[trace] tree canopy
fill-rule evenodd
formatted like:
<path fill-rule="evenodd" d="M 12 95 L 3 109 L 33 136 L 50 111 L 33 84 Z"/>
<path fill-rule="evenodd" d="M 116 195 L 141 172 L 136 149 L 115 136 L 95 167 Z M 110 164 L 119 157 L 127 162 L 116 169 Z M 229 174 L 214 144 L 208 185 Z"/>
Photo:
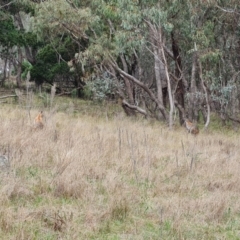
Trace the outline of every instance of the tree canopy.
<path fill-rule="evenodd" d="M 174 113 L 178 112 L 181 125 L 186 117 L 197 120 L 202 117 L 206 128 L 210 121 L 210 113 L 214 111 L 222 118 L 223 122 L 227 120 L 238 121 L 240 98 L 238 93 L 239 83 L 239 59 L 240 8 L 237 0 L 213 0 L 209 1 L 191 0 L 184 1 L 152 0 L 98 0 L 94 1 L 60 0 L 33 1 L 29 0 L 1 1 L 0 16 L 2 30 L 0 34 L 1 54 L 2 59 L 10 53 L 20 62 L 25 58 L 33 65 L 31 72 L 32 80 L 41 83 L 45 81 L 53 83 L 58 75 L 74 76 L 75 88 L 83 91 L 85 83 L 102 80 L 103 84 L 110 80 L 114 83 L 113 97 L 119 96 L 122 101 L 122 107 L 128 115 L 142 114 L 146 117 L 152 117 L 166 121 L 172 126 Z"/>

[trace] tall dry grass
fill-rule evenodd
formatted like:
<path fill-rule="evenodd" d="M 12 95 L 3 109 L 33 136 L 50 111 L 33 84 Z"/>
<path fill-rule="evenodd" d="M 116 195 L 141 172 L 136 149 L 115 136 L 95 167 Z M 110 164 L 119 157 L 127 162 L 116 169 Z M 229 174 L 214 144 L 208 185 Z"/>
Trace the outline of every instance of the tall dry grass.
<path fill-rule="evenodd" d="M 232 239 L 240 239 L 240 201 L 240 142 L 237 134 L 209 133 L 200 132 L 199 136 L 195 137 L 187 133 L 185 129 L 179 127 L 171 131 L 165 126 L 158 123 L 151 123 L 145 120 L 134 121 L 117 116 L 111 119 L 70 113 L 44 111 L 45 118 L 44 129 L 34 130 L 31 122 L 38 111 L 31 111 L 32 118 L 23 110 L 17 107 L 0 107 L 0 154 L 7 155 L 12 165 L 9 171 L 1 171 L 0 198 L 0 239 L 7 239 Z"/>

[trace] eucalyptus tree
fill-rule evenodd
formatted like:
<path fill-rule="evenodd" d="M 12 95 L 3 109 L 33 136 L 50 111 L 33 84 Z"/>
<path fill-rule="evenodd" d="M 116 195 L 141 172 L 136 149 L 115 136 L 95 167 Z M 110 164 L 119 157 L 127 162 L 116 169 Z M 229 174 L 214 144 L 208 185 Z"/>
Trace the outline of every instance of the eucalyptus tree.
<path fill-rule="evenodd" d="M 108 30 L 109 34 L 105 34 L 105 44 L 108 43 L 103 64 L 106 69 L 116 78 L 118 73 L 123 80 L 124 88 L 118 90 L 123 100 L 123 106 L 147 115 L 158 117 L 162 115 L 165 120 L 171 125 L 174 105 L 173 102 L 172 88 L 165 49 L 167 48 L 165 44 L 165 34 L 169 34 L 171 30 L 171 24 L 167 21 L 166 14 L 163 8 L 159 5 L 159 1 L 139 1 L 120 0 L 116 1 L 105 1 L 95 2 L 96 6 L 91 7 L 105 24 L 105 29 L 108 25 Z M 91 44 L 97 46 L 102 46 L 102 41 L 96 40 Z M 166 101 L 167 92 L 168 93 L 170 109 L 168 113 Z"/>
<path fill-rule="evenodd" d="M 114 80 L 118 82 L 118 93 L 122 100 L 122 106 L 129 115 L 139 112 L 144 115 L 164 119 L 171 125 L 173 124 L 173 115 L 178 109 L 180 124 L 187 115 L 190 119 L 197 119 L 203 115 L 206 128 L 210 121 L 210 111 L 215 110 L 219 112 L 226 111 L 229 104 L 234 102 L 233 99 L 238 99 L 237 94 L 230 102 L 229 94 L 238 87 L 237 80 L 239 75 L 237 69 L 239 59 L 237 52 L 239 45 L 237 40 L 239 25 L 239 12 L 236 0 L 226 1 L 222 0 L 208 1 L 189 0 L 185 1 L 149 0 L 104 0 L 88 1 L 60 0 L 47 0 L 36 6 L 34 24 L 36 33 L 40 36 L 46 36 L 53 41 L 68 34 L 78 47 L 72 63 L 79 73 L 82 79 L 92 79 L 104 73 L 109 75 Z M 230 112 L 237 110 L 236 103 Z"/>
<path fill-rule="evenodd" d="M 5 60 L 5 62 L 9 62 L 13 64 L 16 72 L 17 85 L 20 86 L 21 84 L 21 70 L 23 58 L 24 54 L 29 62 L 33 63 L 36 52 L 37 40 L 36 36 L 30 31 L 27 28 L 25 24 L 27 22 L 26 20 L 24 24 L 24 18 L 28 18 L 33 12 L 33 9 L 26 0 L 21 1 L 17 0 L 15 1 L 5 0 L 0 2 L 0 16 L 1 20 L 0 23 L 1 31 L 0 36 L 1 54 L 1 58 Z"/>
<path fill-rule="evenodd" d="M 209 82 L 212 97 L 212 101 L 216 110 L 223 121 L 224 124 L 229 119 L 240 124 L 239 117 L 240 97 L 239 93 L 240 87 L 239 83 L 240 83 L 239 67 L 240 65 L 239 53 L 240 47 L 239 37 L 240 29 L 240 11 L 239 2 L 235 0 L 230 1 L 222 1 L 222 4 L 216 5 L 216 11 L 218 15 L 215 28 L 214 29 L 215 41 L 220 53 L 221 53 L 219 62 L 214 69 L 214 74 L 211 69 L 207 68 L 207 75 Z"/>
<path fill-rule="evenodd" d="M 139 3 L 132 1 L 93 1 L 95 2 L 82 1 L 80 5 L 76 3 L 78 2 L 59 0 L 52 1 L 48 0 L 36 5 L 34 23 L 35 32 L 40 36 L 46 36 L 55 39 L 68 34 L 79 47 L 72 62 L 77 65 L 77 69 L 81 72 L 82 77 L 95 75 L 103 72 L 107 72 L 116 79 L 119 77 L 124 81 L 119 83 L 119 93 L 124 100 L 122 105 L 129 114 L 133 114 L 136 110 L 149 116 L 149 114 L 159 116 L 159 111 L 168 122 L 168 113 L 162 91 L 165 87 L 169 93 L 170 111 L 172 117 L 173 109 L 173 104 L 170 81 L 168 72 L 162 36 L 157 36 L 157 31 L 150 33 L 159 22 L 164 21 L 164 15 L 160 11 L 155 11 L 156 1 Z M 151 63 L 156 65 L 155 70 L 151 67 Z M 157 26 L 159 29 L 163 28 L 164 24 Z M 148 10 L 142 10 L 148 6 Z M 153 45 L 158 43 L 158 47 Z M 145 59 L 146 55 L 149 60 Z M 155 39 L 156 35 L 159 39 Z M 149 69 L 145 65 L 149 65 Z M 151 17 L 146 17 L 150 14 Z"/>
<path fill-rule="evenodd" d="M 42 80 L 50 82 L 53 81 L 54 75 L 58 76 L 62 75 L 66 78 L 74 74 L 66 70 L 67 64 L 74 65 L 72 68 L 78 68 L 75 72 L 74 82 L 77 89 L 81 89 L 83 84 L 82 78 L 85 74 L 85 70 L 84 67 L 80 67 L 75 64 L 74 54 L 83 51 L 87 46 L 89 42 L 89 33 L 86 31 L 91 31 L 91 25 L 95 23 L 97 19 L 91 15 L 91 10 L 86 7 L 79 7 L 79 1 L 73 1 L 57 0 L 53 1 L 49 0 L 50 1 L 34 1 L 34 10 L 35 14 L 32 20 L 32 25 L 34 33 L 38 36 L 38 39 L 43 39 L 48 44 L 39 51 L 38 60 L 36 65 L 32 72 L 35 78 L 38 82 Z M 46 61 L 44 55 L 48 56 L 51 51 L 51 58 Z M 44 69 L 47 70 L 41 73 L 40 69 Z M 54 61 L 54 53 L 56 57 Z"/>
<path fill-rule="evenodd" d="M 152 114 L 159 110 L 168 121 L 171 127 L 173 111 L 175 107 L 179 110 L 180 123 L 183 123 L 183 118 L 187 117 L 197 120 L 202 115 L 207 129 L 209 124 L 211 110 L 223 112 L 227 115 L 227 110 L 235 115 L 239 105 L 237 91 L 237 80 L 239 76 L 237 69 L 239 65 L 237 34 L 239 27 L 239 8 L 236 1 L 211 1 L 205 2 L 192 0 L 184 1 L 142 1 L 117 0 L 113 1 L 99 1 L 97 7 L 90 7 L 109 27 L 109 34 L 103 43 L 109 54 L 106 58 L 110 64 L 109 69 L 113 69 L 118 72 L 123 79 L 127 79 L 133 84 L 131 90 L 125 80 L 126 97 L 129 102 L 129 106 L 136 110 L 140 109 L 137 101 L 131 97 L 136 97 L 136 85 L 142 89 L 141 93 L 144 97 L 145 103 L 141 105 L 143 109 L 142 113 Z M 96 40 L 93 44 L 102 46 L 102 37 L 100 42 Z M 166 88 L 168 95 L 168 105 L 164 96 Z M 110 49 L 105 46 L 109 42 Z M 148 74 L 151 68 L 152 76 Z M 225 83 L 220 79 L 225 78 Z M 150 108 L 155 104 L 156 108 Z M 216 108 L 220 103 L 220 109 Z M 145 99 L 150 100 L 151 104 Z M 129 94 L 132 90 L 133 94 Z"/>
<path fill-rule="evenodd" d="M 238 46 L 236 33 L 239 26 L 239 8 L 236 0 L 228 1 L 216 1 L 218 0 L 204 3 L 200 1 L 186 1 L 181 4 L 185 10 L 180 13 L 184 16 L 177 20 L 181 20 L 173 24 L 181 30 L 178 34 L 180 39 L 184 39 L 187 44 L 180 40 L 180 44 L 184 50 L 182 53 L 183 64 L 191 64 L 191 71 L 185 71 L 188 75 L 189 89 L 187 95 L 187 110 L 189 117 L 198 119 L 200 110 L 205 121 L 205 127 L 207 127 L 210 121 L 210 111 L 217 111 L 224 119 L 227 111 L 235 115 L 233 109 L 236 111 L 236 101 L 238 101 L 236 94 L 236 84 L 238 76 L 237 64 L 237 48 Z M 191 56 L 191 61 L 189 61 L 187 56 Z"/>

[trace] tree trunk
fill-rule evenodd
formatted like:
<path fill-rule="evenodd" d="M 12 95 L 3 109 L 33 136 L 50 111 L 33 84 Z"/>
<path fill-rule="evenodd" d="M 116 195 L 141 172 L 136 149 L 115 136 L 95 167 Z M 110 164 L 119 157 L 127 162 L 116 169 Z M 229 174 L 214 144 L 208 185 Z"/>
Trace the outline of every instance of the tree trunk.
<path fill-rule="evenodd" d="M 24 46 L 26 57 L 28 61 L 32 64 L 35 62 L 35 55 L 34 57 L 31 51 L 31 48 L 27 46 Z M 15 21 L 20 29 L 20 30 L 24 31 L 24 25 L 23 25 L 21 17 L 19 12 L 17 13 L 16 13 L 14 17 Z"/>
<path fill-rule="evenodd" d="M 165 69 L 167 81 L 168 89 L 168 94 L 170 106 L 169 117 L 169 128 L 171 129 L 173 125 L 173 116 L 174 106 L 172 92 L 170 80 L 168 69 L 167 63 L 163 47 L 162 45 L 161 49 L 163 60 L 164 66 L 165 64 Z"/>
<path fill-rule="evenodd" d="M 196 104 L 196 90 L 197 92 L 196 83 L 196 77 L 197 59 L 197 53 L 196 44 L 194 45 L 195 49 L 193 53 L 192 70 L 191 75 L 190 90 L 190 94 L 188 106 L 188 118 L 191 120 L 196 119 L 198 114 L 198 110 Z"/>
<path fill-rule="evenodd" d="M 167 94 L 163 95 L 163 88 L 167 89 L 165 88 L 167 87 L 166 80 L 166 71 L 162 54 L 163 43 L 162 42 L 162 31 L 160 26 L 156 27 L 150 22 L 146 20 L 145 20 L 149 27 L 150 37 L 150 39 L 152 46 L 153 51 L 152 51 L 154 58 L 154 66 L 155 78 L 157 90 L 157 99 L 160 105 L 164 107 L 165 109 L 166 105 L 166 98 Z"/>
<path fill-rule="evenodd" d="M 22 58 L 22 51 L 20 47 L 18 47 L 18 56 L 17 71 L 17 77 L 16 75 L 17 87 L 20 88 L 21 86 L 21 74 Z"/>
<path fill-rule="evenodd" d="M 197 54 L 197 53 L 196 51 L 196 56 L 199 69 L 199 76 L 201 81 L 202 87 L 203 88 L 206 101 L 207 111 L 207 119 L 205 123 L 205 128 L 206 130 L 210 122 L 210 107 L 209 98 L 206 86 L 205 87 L 205 83 L 203 79 L 202 72 L 202 67 L 201 62 Z"/>
<path fill-rule="evenodd" d="M 3 75 L 1 81 L 1 86 L 4 86 L 5 80 L 6 82 L 7 74 L 7 64 L 8 60 L 6 57 L 4 60 L 4 64 Z"/>
<path fill-rule="evenodd" d="M 175 75 L 177 78 L 178 79 L 175 94 L 175 98 L 176 100 L 180 105 L 182 109 L 185 109 L 184 99 L 185 91 L 183 82 L 182 69 L 181 56 L 180 58 L 179 48 L 176 40 L 175 39 L 173 31 L 171 34 L 172 42 L 172 47 L 173 55 L 175 62 Z M 184 117 L 182 111 L 179 111 L 179 119 L 180 125 L 183 125 L 185 116 Z"/>
<path fill-rule="evenodd" d="M 110 60 L 110 62 L 113 68 L 123 77 L 125 77 L 132 82 L 136 84 L 144 90 L 149 96 L 152 101 L 156 103 L 158 108 L 162 114 L 165 120 L 168 120 L 168 114 L 165 108 L 158 100 L 154 94 L 148 87 L 147 85 L 146 85 L 142 82 L 137 79 L 124 71 L 120 68 L 114 60 Z"/>
<path fill-rule="evenodd" d="M 157 90 L 157 97 L 159 102 L 163 105 L 163 100 L 162 85 L 160 71 L 160 61 L 158 52 L 156 46 L 153 47 L 154 53 L 154 66 L 156 82 Z"/>
<path fill-rule="evenodd" d="M 134 104 L 134 99 L 132 86 L 129 80 L 125 77 L 123 77 L 126 89 L 126 90 L 130 104 Z M 123 55 L 120 56 L 123 66 L 123 70 L 127 73 L 129 73 L 128 71 L 128 67 L 125 59 Z"/>
<path fill-rule="evenodd" d="M 167 83 L 167 87 L 169 100 L 170 107 L 169 114 L 169 120 L 168 125 L 169 123 L 169 128 L 171 129 L 173 125 L 173 119 L 174 103 L 173 99 L 172 92 L 171 84 L 168 70 L 168 66 L 165 54 L 163 44 L 164 46 L 162 34 L 162 30 L 159 26 L 157 34 L 158 50 L 160 54 L 159 53 L 160 59 L 160 69 L 162 65 L 163 70 L 163 74 L 162 75 L 164 74 L 166 78 Z"/>
<path fill-rule="evenodd" d="M 124 83 L 126 88 L 126 92 L 127 94 L 128 100 L 131 106 L 135 105 L 134 104 L 134 101 L 133 88 L 131 83 L 127 77 L 123 76 Z M 130 116 L 135 115 L 135 112 L 133 108 L 126 108 L 125 109 L 126 105 L 122 105 L 122 106 L 124 109 L 127 115 Z M 124 72 L 128 73 L 128 67 L 125 59 L 123 55 L 120 56 L 123 66 L 123 68 Z"/>

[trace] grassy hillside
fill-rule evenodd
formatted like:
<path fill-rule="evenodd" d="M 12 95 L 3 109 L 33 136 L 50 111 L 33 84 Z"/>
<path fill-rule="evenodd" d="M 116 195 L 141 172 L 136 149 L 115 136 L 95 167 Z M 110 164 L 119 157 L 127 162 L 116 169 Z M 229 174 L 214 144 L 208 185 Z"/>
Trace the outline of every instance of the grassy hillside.
<path fill-rule="evenodd" d="M 135 239 L 240 239 L 240 142 L 238 134 L 228 131 L 225 135 L 222 131 L 202 132 L 196 137 L 187 134 L 185 128 L 179 127 L 171 131 L 164 125 L 143 120 L 127 119 L 115 109 L 105 106 L 93 106 L 90 112 L 85 104 L 67 102 L 52 110 L 44 110 L 46 124 L 42 130 L 33 130 L 32 123 L 37 110 L 26 111 L 22 106 L 10 106 L 0 105 L 0 154 L 4 154 L 9 158 L 11 165 L 10 169 L 1 169 L 0 196 L 0 239 Z M 77 108 L 78 112 L 73 111 Z"/>

